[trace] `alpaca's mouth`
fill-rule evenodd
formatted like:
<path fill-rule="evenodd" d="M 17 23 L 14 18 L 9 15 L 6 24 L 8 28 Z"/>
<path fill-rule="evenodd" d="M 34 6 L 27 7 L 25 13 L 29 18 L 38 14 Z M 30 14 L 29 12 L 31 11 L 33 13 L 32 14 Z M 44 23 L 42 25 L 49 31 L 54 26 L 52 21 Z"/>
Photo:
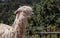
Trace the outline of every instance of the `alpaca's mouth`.
<path fill-rule="evenodd" d="M 34 14 L 32 11 L 30 15 L 32 17 Z"/>
<path fill-rule="evenodd" d="M 33 11 L 32 13 L 29 17 L 29 18 L 33 18 L 34 14 Z"/>
<path fill-rule="evenodd" d="M 33 17 L 34 13 L 33 11 L 31 15 L 32 15 Z"/>

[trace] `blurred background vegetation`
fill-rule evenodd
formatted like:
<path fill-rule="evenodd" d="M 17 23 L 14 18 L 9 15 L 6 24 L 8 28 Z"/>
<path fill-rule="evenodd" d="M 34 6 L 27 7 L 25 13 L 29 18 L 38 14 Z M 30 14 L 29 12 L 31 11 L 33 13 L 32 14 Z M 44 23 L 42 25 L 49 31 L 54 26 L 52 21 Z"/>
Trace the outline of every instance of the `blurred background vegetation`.
<path fill-rule="evenodd" d="M 27 27 L 27 35 L 31 36 L 35 34 L 37 32 L 60 32 L 60 0 L 0 0 L 0 23 L 3 23 L 11 25 L 12 24 L 14 20 L 16 15 L 15 16 L 14 11 L 20 6 L 24 5 L 28 5 L 32 7 L 34 11 L 34 15 L 32 19 L 28 19 L 28 23 L 29 23 Z"/>

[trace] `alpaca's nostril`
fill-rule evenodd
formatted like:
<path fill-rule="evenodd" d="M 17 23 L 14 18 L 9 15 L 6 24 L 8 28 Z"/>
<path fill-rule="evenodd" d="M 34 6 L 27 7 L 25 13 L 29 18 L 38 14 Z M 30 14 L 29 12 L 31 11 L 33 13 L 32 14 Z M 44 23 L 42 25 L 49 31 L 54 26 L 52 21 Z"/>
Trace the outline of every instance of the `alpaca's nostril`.
<path fill-rule="evenodd" d="M 32 14 L 33 15 L 34 15 L 33 11 Z"/>

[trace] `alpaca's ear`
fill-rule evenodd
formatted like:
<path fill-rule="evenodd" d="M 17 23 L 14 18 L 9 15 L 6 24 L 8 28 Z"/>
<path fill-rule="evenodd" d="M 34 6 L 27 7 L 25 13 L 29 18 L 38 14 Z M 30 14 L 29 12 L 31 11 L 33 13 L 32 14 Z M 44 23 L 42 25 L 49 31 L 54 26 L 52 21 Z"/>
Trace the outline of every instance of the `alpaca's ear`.
<path fill-rule="evenodd" d="M 20 14 L 20 11 L 17 11 L 16 14 Z"/>
<path fill-rule="evenodd" d="M 18 11 L 15 11 L 15 14 L 20 14 L 22 12 Z"/>

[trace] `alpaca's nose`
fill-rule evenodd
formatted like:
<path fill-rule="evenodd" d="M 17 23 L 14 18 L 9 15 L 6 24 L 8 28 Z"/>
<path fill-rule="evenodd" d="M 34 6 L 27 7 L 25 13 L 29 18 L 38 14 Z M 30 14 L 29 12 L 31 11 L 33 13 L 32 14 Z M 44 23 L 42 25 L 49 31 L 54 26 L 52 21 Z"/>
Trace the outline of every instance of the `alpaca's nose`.
<path fill-rule="evenodd" d="M 34 15 L 33 11 L 31 14 L 32 15 Z"/>

